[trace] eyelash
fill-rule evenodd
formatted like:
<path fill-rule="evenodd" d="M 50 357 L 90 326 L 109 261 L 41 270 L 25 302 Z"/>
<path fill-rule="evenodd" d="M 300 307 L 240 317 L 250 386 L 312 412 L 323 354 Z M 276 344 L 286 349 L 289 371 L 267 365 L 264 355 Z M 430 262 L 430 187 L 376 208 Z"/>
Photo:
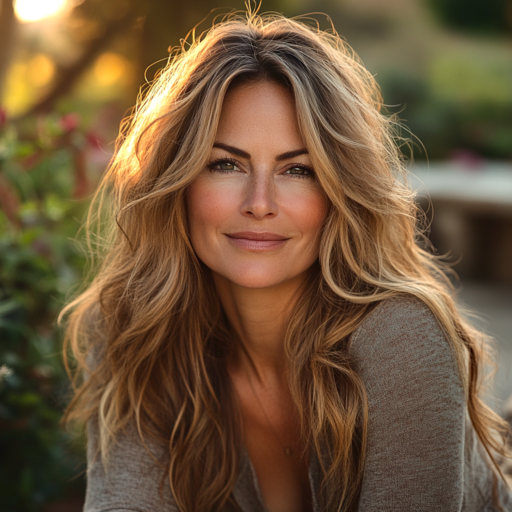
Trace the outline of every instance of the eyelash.
<path fill-rule="evenodd" d="M 229 170 L 225 170 L 215 169 L 216 166 L 223 163 L 230 163 L 231 165 L 240 167 L 239 163 L 235 159 L 226 157 L 227 158 L 221 158 L 214 160 L 207 164 L 208 169 L 213 172 L 227 173 L 234 172 Z M 305 179 L 313 178 L 315 174 L 313 168 L 307 165 L 303 164 L 292 164 L 287 170 L 298 168 L 303 169 L 309 172 L 309 175 L 289 174 L 294 177 Z"/>

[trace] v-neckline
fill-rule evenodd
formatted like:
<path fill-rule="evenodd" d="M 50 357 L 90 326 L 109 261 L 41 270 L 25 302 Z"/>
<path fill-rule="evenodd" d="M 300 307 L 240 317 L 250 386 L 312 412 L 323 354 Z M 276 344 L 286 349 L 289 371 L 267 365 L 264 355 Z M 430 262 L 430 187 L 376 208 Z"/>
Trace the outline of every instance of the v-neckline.
<path fill-rule="evenodd" d="M 270 512 L 265 504 L 255 469 L 245 446 L 243 446 L 241 452 L 241 457 L 239 473 L 235 486 L 233 490 L 233 495 L 237 503 L 243 512 Z M 316 491 L 319 487 L 319 477 L 320 473 L 319 468 L 319 464 L 314 450 L 311 450 L 308 468 L 308 479 L 312 498 L 313 512 L 319 512 L 319 508 Z"/>

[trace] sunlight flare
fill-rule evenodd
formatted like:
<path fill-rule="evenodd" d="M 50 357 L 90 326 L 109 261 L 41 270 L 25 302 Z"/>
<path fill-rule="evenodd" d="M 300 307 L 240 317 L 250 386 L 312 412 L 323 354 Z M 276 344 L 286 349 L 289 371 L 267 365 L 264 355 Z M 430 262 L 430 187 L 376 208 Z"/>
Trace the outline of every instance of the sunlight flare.
<path fill-rule="evenodd" d="M 42 19 L 56 15 L 66 6 L 67 0 L 15 0 L 15 9 L 18 19 L 22 22 L 30 22 L 42 20 Z"/>

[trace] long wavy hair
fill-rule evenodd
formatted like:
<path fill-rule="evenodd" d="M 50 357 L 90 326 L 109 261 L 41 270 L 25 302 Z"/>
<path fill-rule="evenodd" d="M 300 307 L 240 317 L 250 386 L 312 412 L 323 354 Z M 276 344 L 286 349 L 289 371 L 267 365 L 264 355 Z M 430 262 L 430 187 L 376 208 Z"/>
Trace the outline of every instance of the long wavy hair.
<path fill-rule="evenodd" d="M 66 328 L 65 349 L 76 392 L 63 420 L 98 421 L 101 453 L 106 460 L 115 437 L 131 424 L 143 439 L 153 438 L 169 447 L 166 476 L 179 510 L 189 512 L 218 511 L 230 501 L 237 474 L 241 444 L 241 426 L 224 361 L 231 348 L 228 325 L 208 270 L 197 257 L 190 242 L 184 198 L 189 185 L 208 163 L 225 95 L 233 86 L 267 80 L 286 87 L 295 99 L 299 128 L 330 207 L 322 232 L 319 259 L 291 317 L 284 341 L 290 369 L 289 384 L 310 448 L 315 450 L 324 467 L 319 499 L 325 511 L 348 511 L 356 508 L 364 469 L 367 433 L 367 401 L 365 389 L 349 353 L 349 336 L 380 301 L 398 294 L 414 295 L 428 305 L 444 328 L 457 360 L 471 421 L 492 462 L 496 490 L 500 473 L 495 454 L 504 453 L 505 423 L 479 399 L 486 348 L 485 339 L 463 319 L 456 308 L 450 283 L 438 259 L 427 250 L 417 221 L 418 211 L 395 135 L 396 120 L 382 112 L 382 98 L 374 78 L 335 31 L 322 31 L 299 20 L 253 12 L 231 15 L 200 36 L 172 52 L 169 61 L 123 126 L 115 155 L 93 199 L 86 224 L 92 277 L 79 295 L 64 308 L 58 320 Z"/>

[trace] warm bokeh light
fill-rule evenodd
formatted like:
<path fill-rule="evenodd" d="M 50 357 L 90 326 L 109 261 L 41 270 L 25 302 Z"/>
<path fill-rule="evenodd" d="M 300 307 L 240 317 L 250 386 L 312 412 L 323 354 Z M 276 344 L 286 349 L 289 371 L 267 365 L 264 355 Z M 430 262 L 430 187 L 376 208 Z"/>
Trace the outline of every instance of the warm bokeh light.
<path fill-rule="evenodd" d="M 40 20 L 58 14 L 65 6 L 68 0 L 15 0 L 15 9 L 18 19 L 23 22 L 31 22 Z"/>
<path fill-rule="evenodd" d="M 55 71 L 55 65 L 53 61 L 47 56 L 43 54 L 39 54 L 30 60 L 29 65 L 28 72 L 30 81 L 36 86 L 39 87 L 46 85 L 53 78 Z"/>
<path fill-rule="evenodd" d="M 94 73 L 99 83 L 105 86 L 112 85 L 118 81 L 126 70 L 128 66 L 126 59 L 122 56 L 112 52 L 108 52 L 101 55 L 96 62 L 94 68 Z"/>
<path fill-rule="evenodd" d="M 3 103 L 10 115 L 16 116 L 25 110 L 30 103 L 30 99 L 33 93 L 33 89 L 27 79 L 28 67 L 27 63 L 23 62 L 17 62 L 11 66 L 7 77 L 5 89 L 6 89 Z"/>

